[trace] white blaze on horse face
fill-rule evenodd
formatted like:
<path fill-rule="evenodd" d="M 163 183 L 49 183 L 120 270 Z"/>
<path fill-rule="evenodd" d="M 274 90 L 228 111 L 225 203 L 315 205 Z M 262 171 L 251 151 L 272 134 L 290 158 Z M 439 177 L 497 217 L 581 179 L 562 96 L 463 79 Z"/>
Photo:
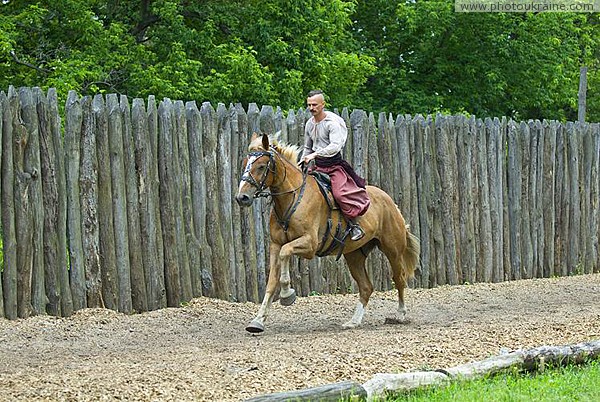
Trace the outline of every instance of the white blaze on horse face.
<path fill-rule="evenodd" d="M 249 157 L 243 173 L 241 177 L 241 178 L 238 190 L 238 194 L 240 194 L 247 179 L 251 177 L 250 171 L 252 167 L 252 163 L 256 161 L 260 156 L 254 155 Z"/>

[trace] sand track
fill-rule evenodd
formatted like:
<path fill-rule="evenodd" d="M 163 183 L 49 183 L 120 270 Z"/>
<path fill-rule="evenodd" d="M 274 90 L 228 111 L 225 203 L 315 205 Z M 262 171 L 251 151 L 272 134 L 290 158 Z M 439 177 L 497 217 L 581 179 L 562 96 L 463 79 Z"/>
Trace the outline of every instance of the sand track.
<path fill-rule="evenodd" d="M 600 274 L 573 277 L 517 281 L 513 282 L 408 290 L 406 297 L 410 321 L 401 325 L 384 325 L 384 319 L 396 309 L 396 291 L 373 294 L 362 328 L 342 331 L 341 326 L 352 314 L 358 295 L 316 296 L 298 299 L 292 307 L 273 306 L 264 334 L 252 336 L 243 330 L 259 307 L 253 303 L 238 304 L 204 298 L 195 299 L 187 307 L 127 316 L 108 310 L 86 309 L 68 318 L 42 316 L 16 321 L 0 320 L 0 400 L 111 400 L 236 401 L 266 393 L 298 389 L 347 380 L 363 383 L 379 372 L 400 372 L 419 369 L 445 368 L 498 354 L 502 351 L 546 345 L 572 344 L 600 338 Z"/>

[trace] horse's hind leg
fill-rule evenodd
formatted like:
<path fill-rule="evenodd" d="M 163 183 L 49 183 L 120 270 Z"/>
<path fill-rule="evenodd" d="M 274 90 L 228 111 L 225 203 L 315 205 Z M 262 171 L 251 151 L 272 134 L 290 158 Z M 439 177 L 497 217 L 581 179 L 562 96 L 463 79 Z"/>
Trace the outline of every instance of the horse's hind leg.
<path fill-rule="evenodd" d="M 404 291 L 408 279 L 408 275 L 404 266 L 404 260 L 402 256 L 402 252 L 406 247 L 406 242 L 402 241 L 393 241 L 391 240 L 398 237 L 391 236 L 382 241 L 379 247 L 385 255 L 390 263 L 390 267 L 392 268 L 392 278 L 398 292 L 398 310 L 396 315 L 391 317 L 386 318 L 385 322 L 393 324 L 401 323 L 406 321 L 406 315 L 407 311 L 404 302 Z"/>
<path fill-rule="evenodd" d="M 393 281 L 398 292 L 398 308 L 396 316 L 386 318 L 386 323 L 400 323 L 405 321 L 407 312 L 404 300 L 404 292 L 408 279 L 404 269 L 402 256 L 400 250 L 399 244 L 388 242 L 388 244 L 382 242 L 380 248 L 389 260 L 391 268 Z"/>
<path fill-rule="evenodd" d="M 346 261 L 349 267 L 352 276 L 357 283 L 359 290 L 359 302 L 358 302 L 354 313 L 350 321 L 346 322 L 343 326 L 345 328 L 352 328 L 360 326 L 370 297 L 373 292 L 373 286 L 367 273 L 365 266 L 366 257 L 360 249 L 344 255 Z"/>

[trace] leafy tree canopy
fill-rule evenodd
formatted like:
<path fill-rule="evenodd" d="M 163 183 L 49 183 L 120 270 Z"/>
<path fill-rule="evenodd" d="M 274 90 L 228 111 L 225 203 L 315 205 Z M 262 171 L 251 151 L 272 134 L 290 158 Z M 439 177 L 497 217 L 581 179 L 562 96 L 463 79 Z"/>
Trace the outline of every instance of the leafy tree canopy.
<path fill-rule="evenodd" d="M 600 121 L 599 68 L 600 23 L 598 14 L 534 13 L 455 13 L 452 0 L 385 1 L 381 0 L 227 0 L 33 0 L 1 0 L 0 5 L 0 87 L 25 86 L 55 87 L 63 98 L 70 89 L 86 94 L 117 92 L 134 97 L 155 96 L 198 101 L 255 103 L 278 105 L 285 109 L 303 106 L 308 89 L 323 88 L 333 107 L 362 107 L 371 111 L 387 111 L 395 113 L 467 112 L 482 116 L 509 116 L 521 118 L 576 119 L 579 67 L 589 66 L 588 120 Z"/>
<path fill-rule="evenodd" d="M 365 103 L 379 109 L 425 113 L 433 111 L 467 112 L 482 116 L 509 116 L 524 118 L 576 119 L 580 66 L 590 66 L 589 116 L 597 121 L 600 117 L 598 99 L 600 29 L 598 14 L 548 13 L 455 13 L 452 0 L 423 0 L 402 2 L 376 1 L 359 2 L 353 29 L 356 38 L 376 59 L 377 73 L 367 81 L 367 92 L 371 97 Z"/>
<path fill-rule="evenodd" d="M 56 87 L 62 95 L 72 88 L 83 94 L 103 92 L 116 92 L 138 97 L 150 95 L 180 99 L 194 99 L 199 101 L 257 103 L 297 107 L 303 105 L 305 93 L 311 88 L 318 87 L 330 92 L 333 103 L 349 104 L 374 70 L 372 58 L 355 52 L 357 48 L 349 29 L 355 4 L 351 1 L 235 0 L 231 1 L 135 0 L 65 0 L 26 1 L 4 0 L 0 17 L 0 85 L 5 88 L 9 85 Z"/>

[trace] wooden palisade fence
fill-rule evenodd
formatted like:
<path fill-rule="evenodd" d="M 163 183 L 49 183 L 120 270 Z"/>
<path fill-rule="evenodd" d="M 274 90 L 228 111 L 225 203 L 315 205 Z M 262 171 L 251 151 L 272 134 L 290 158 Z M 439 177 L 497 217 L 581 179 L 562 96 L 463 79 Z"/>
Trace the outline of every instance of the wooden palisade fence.
<path fill-rule="evenodd" d="M 309 116 L 303 109 L 286 113 L 268 106 L 213 105 L 179 101 L 130 99 L 115 94 L 81 97 L 71 91 L 61 118 L 55 91 L 12 87 L 0 93 L 1 173 L 1 214 L 3 249 L 2 285 L 0 289 L 0 315 L 11 319 L 36 314 L 68 315 L 85 307 L 104 307 L 128 313 L 177 305 L 199 295 L 237 301 L 259 301 L 264 291 L 268 254 L 268 203 L 261 199 L 252 209 L 240 209 L 233 201 L 249 137 L 253 132 L 280 133 L 283 141 L 302 145 L 304 122 Z M 505 119 L 478 119 L 461 116 L 387 116 L 343 109 L 341 113 L 350 128 L 345 155 L 359 173 L 391 194 L 422 243 L 421 265 L 412 286 L 428 287 L 468 282 L 509 280 L 599 272 L 599 170 L 600 125 L 543 121 L 516 122 Z M 310 261 L 294 259 L 292 284 L 301 295 L 353 291 L 353 284 L 343 262 L 330 257 Z M 376 251 L 368 262 L 376 289 L 390 289 L 391 282 L 385 260 Z"/>

